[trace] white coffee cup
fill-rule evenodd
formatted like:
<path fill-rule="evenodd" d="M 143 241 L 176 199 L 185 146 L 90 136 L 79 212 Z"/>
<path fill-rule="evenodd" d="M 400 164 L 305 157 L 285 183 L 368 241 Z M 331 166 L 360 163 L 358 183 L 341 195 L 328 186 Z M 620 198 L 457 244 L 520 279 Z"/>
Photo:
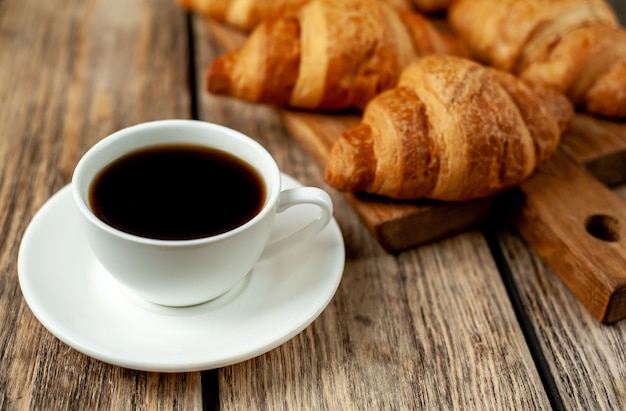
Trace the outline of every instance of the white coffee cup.
<path fill-rule="evenodd" d="M 249 273 L 258 261 L 268 258 L 310 238 L 324 228 L 332 218 L 333 209 L 331 200 L 327 193 L 316 187 L 299 187 L 281 191 L 281 174 L 272 156 L 256 141 L 232 129 L 206 122 L 190 120 L 165 120 L 145 123 L 120 130 L 98 142 L 81 158 L 74 171 L 72 182 L 73 198 L 79 210 L 87 240 L 98 260 L 123 288 L 150 302 L 170 306 L 187 306 L 206 302 L 223 294 Z M 210 147 L 230 153 L 252 166 L 261 177 L 266 190 L 265 201 L 260 211 L 250 220 L 224 233 L 197 239 L 185 240 L 161 240 L 130 234 L 105 223 L 94 214 L 89 199 L 90 188 L 94 180 L 110 163 L 132 152 L 150 147 L 172 144 L 190 144 Z M 319 207 L 320 212 L 313 215 L 291 234 L 268 244 L 276 214 L 300 204 L 312 204 Z"/>

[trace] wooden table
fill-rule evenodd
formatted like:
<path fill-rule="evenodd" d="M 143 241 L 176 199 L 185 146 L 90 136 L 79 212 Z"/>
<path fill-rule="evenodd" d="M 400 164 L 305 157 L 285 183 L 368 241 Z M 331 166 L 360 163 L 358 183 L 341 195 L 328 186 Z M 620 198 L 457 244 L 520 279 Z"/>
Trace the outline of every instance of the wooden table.
<path fill-rule="evenodd" d="M 134 1 L 66 1 L 0 0 L 0 201 L 0 409 L 272 409 L 360 410 L 367 409 L 626 409 L 626 321 L 607 326 L 598 323 L 506 222 L 494 221 L 480 228 L 394 255 L 383 251 L 341 195 L 325 185 L 319 168 L 304 149 L 286 133 L 273 109 L 207 95 L 202 90 L 204 67 L 222 51 L 199 18 L 188 16 L 170 0 Z M 22 236 L 32 217 L 53 193 L 69 183 L 76 161 L 91 145 L 115 130 L 141 122 L 167 118 L 197 118 L 230 126 L 264 143 L 284 171 L 304 183 L 328 188 L 336 205 L 335 216 L 346 241 L 346 264 L 342 283 L 329 306 L 316 321 L 293 339 L 261 356 L 224 368 L 190 373 L 157 373 L 125 369 L 92 359 L 60 342 L 38 322 L 23 299 L 18 281 L 17 256 Z M 626 198 L 626 185 L 615 189 Z"/>

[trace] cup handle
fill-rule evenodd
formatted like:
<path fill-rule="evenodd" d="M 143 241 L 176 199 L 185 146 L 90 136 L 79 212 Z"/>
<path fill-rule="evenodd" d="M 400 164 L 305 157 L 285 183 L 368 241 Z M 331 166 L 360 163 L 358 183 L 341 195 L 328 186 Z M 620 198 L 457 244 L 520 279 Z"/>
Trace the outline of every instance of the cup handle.
<path fill-rule="evenodd" d="M 278 202 L 277 213 L 280 213 L 293 206 L 305 204 L 312 204 L 320 207 L 320 214 L 312 221 L 306 225 L 291 233 L 266 245 L 264 250 L 261 255 L 259 260 L 264 260 L 272 257 L 292 246 L 300 243 L 309 239 L 318 233 L 330 222 L 333 212 L 333 206 L 331 198 L 324 190 L 314 187 L 296 187 L 298 188 L 287 189 L 281 192 L 280 197 Z"/>

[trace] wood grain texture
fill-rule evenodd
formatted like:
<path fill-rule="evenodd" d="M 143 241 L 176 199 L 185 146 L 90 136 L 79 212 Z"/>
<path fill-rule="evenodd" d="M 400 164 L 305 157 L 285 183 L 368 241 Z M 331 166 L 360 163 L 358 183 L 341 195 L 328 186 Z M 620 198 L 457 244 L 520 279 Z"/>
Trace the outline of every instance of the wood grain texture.
<path fill-rule="evenodd" d="M 611 325 L 603 325 L 589 312 L 565 286 L 559 278 L 531 248 L 511 230 L 502 228 L 498 235 L 528 317 L 537 335 L 561 398 L 564 409 L 605 410 L 626 409 L 626 351 L 623 346 L 626 339 L 626 321 L 621 321 Z M 626 201 L 626 184 L 613 191 Z"/>
<path fill-rule="evenodd" d="M 570 130 L 564 136 L 560 148 L 579 164 L 583 164 L 596 179 L 610 186 L 626 182 L 626 124 L 599 119 L 579 113 L 575 118 Z"/>
<path fill-rule="evenodd" d="M 519 204 L 513 205 L 514 213 L 513 220 L 517 229 L 533 248 L 554 270 L 570 289 L 598 320 L 604 323 L 611 323 L 626 317 L 626 203 L 585 171 L 565 154 L 558 152 L 548 162 L 538 169 L 533 176 L 521 184 L 518 190 L 521 194 Z"/>
<path fill-rule="evenodd" d="M 208 95 L 200 78 L 201 118 L 227 125 L 250 135 L 264 144 L 276 157 L 281 169 L 307 184 L 320 186 L 327 189 L 335 201 L 335 215 L 345 238 L 347 257 L 344 277 L 336 296 L 323 314 L 302 333 L 283 345 L 264 355 L 219 371 L 220 398 L 223 409 L 510 409 L 520 405 L 529 409 L 549 407 L 549 403 L 500 278 L 484 240 L 478 232 L 472 232 L 395 255 L 389 255 L 369 233 L 345 197 L 327 186 L 322 180 L 321 169 L 314 159 L 315 153 L 303 148 L 299 141 L 291 136 L 281 123 L 284 118 L 271 108 Z M 194 25 L 197 35 L 198 72 L 203 73 L 209 61 L 223 50 L 204 23 L 197 18 Z"/>
<path fill-rule="evenodd" d="M 401 255 L 398 259 L 383 255 L 378 247 L 360 240 L 361 249 L 348 260 L 345 277 L 335 301 L 319 319 L 300 336 L 266 355 L 221 371 L 221 396 L 226 409 L 254 408 L 259 403 L 265 409 L 476 409 L 535 409 L 547 407 L 548 403 L 522 339 L 507 302 L 501 300 L 502 285 L 494 275 L 494 268 L 479 235 L 473 232 Z"/>
<path fill-rule="evenodd" d="M 114 130 L 139 122 L 160 118 L 187 117 L 189 112 L 189 95 L 186 83 L 187 50 L 184 17 L 170 1 L 137 2 L 88 0 L 82 1 L 39 2 L 32 0 L 5 0 L 0 2 L 0 134 L 0 228 L 3 234 L 0 246 L 0 409 L 200 409 L 202 404 L 200 374 L 162 374 L 138 372 L 111 366 L 84 356 L 60 342 L 38 323 L 26 305 L 19 290 L 16 263 L 21 236 L 33 215 L 49 196 L 70 181 L 72 171 L 79 157 L 88 147 Z"/>

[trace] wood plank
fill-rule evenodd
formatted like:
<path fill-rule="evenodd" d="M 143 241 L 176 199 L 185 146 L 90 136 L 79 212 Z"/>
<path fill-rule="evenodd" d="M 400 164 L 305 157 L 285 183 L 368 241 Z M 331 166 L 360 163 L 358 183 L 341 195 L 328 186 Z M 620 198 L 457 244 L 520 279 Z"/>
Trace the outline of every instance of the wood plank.
<path fill-rule="evenodd" d="M 614 122 L 592 117 L 587 115 L 579 114 L 575 118 L 570 130 L 563 138 L 561 149 L 577 162 L 584 165 L 596 179 L 610 186 L 626 182 L 626 123 Z"/>
<path fill-rule="evenodd" d="M 333 303 L 321 317 L 301 334 L 286 344 L 261 357 L 220 370 L 221 398 L 226 409 L 249 409 L 260 402 L 269 408 L 334 410 L 341 409 L 544 409 L 550 406 L 509 305 L 492 260 L 481 236 L 476 233 L 465 234 L 403 253 L 396 259 L 384 253 L 365 233 L 362 225 L 351 223 L 349 236 L 359 236 L 360 240 L 352 245 L 343 283 Z"/>
<path fill-rule="evenodd" d="M 541 345 L 541 349 L 545 356 L 565 409 L 604 410 L 626 409 L 626 393 L 624 381 L 626 373 L 626 359 L 624 345 L 626 338 L 626 321 L 621 321 L 609 326 L 599 323 L 591 313 L 585 309 L 549 266 L 511 229 L 502 229 L 498 235 L 507 262 L 510 267 L 523 304 Z M 614 192 L 626 201 L 626 185 L 622 185 Z"/>
<path fill-rule="evenodd" d="M 84 1 L 41 2 L 33 0 L 5 0 L 0 3 L 0 96 L 3 105 L 0 113 L 0 228 L 3 234 L 0 248 L 0 409 L 98 409 L 167 408 L 200 409 L 202 404 L 200 374 L 157 374 L 127 370 L 90 359 L 60 342 L 38 323 L 26 305 L 19 290 L 16 263 L 21 236 L 31 218 L 49 196 L 70 181 L 72 170 L 80 155 L 91 145 L 114 130 L 139 122 L 166 117 L 188 117 L 189 109 L 185 62 L 187 58 L 185 17 L 170 0 L 156 0 L 148 5 L 137 2 L 88 0 Z"/>
<path fill-rule="evenodd" d="M 344 277 L 336 296 L 322 315 L 308 328 L 288 342 L 264 355 L 219 371 L 220 398 L 223 409 L 430 409 L 471 408 L 478 409 L 549 408 L 549 403 L 507 296 L 498 271 L 482 236 L 474 231 L 395 255 L 389 254 L 369 233 L 345 197 L 327 186 L 322 179 L 321 169 L 314 159 L 315 153 L 305 149 L 283 126 L 281 117 L 271 108 L 209 95 L 202 90 L 203 83 L 200 78 L 198 91 L 201 98 L 201 119 L 227 125 L 250 135 L 261 142 L 275 155 L 281 168 L 304 183 L 327 188 L 335 203 L 335 215 L 345 238 L 347 257 Z M 198 71 L 203 73 L 209 61 L 223 50 L 202 20 L 197 19 L 194 26 L 197 33 Z"/>
<path fill-rule="evenodd" d="M 585 171 L 565 153 L 557 152 L 550 161 L 540 167 L 534 175 L 520 185 L 518 191 L 521 195 L 512 196 L 519 200 L 511 206 L 515 226 L 532 247 L 553 269 L 570 289 L 598 320 L 605 323 L 611 323 L 626 317 L 626 203 Z"/>

